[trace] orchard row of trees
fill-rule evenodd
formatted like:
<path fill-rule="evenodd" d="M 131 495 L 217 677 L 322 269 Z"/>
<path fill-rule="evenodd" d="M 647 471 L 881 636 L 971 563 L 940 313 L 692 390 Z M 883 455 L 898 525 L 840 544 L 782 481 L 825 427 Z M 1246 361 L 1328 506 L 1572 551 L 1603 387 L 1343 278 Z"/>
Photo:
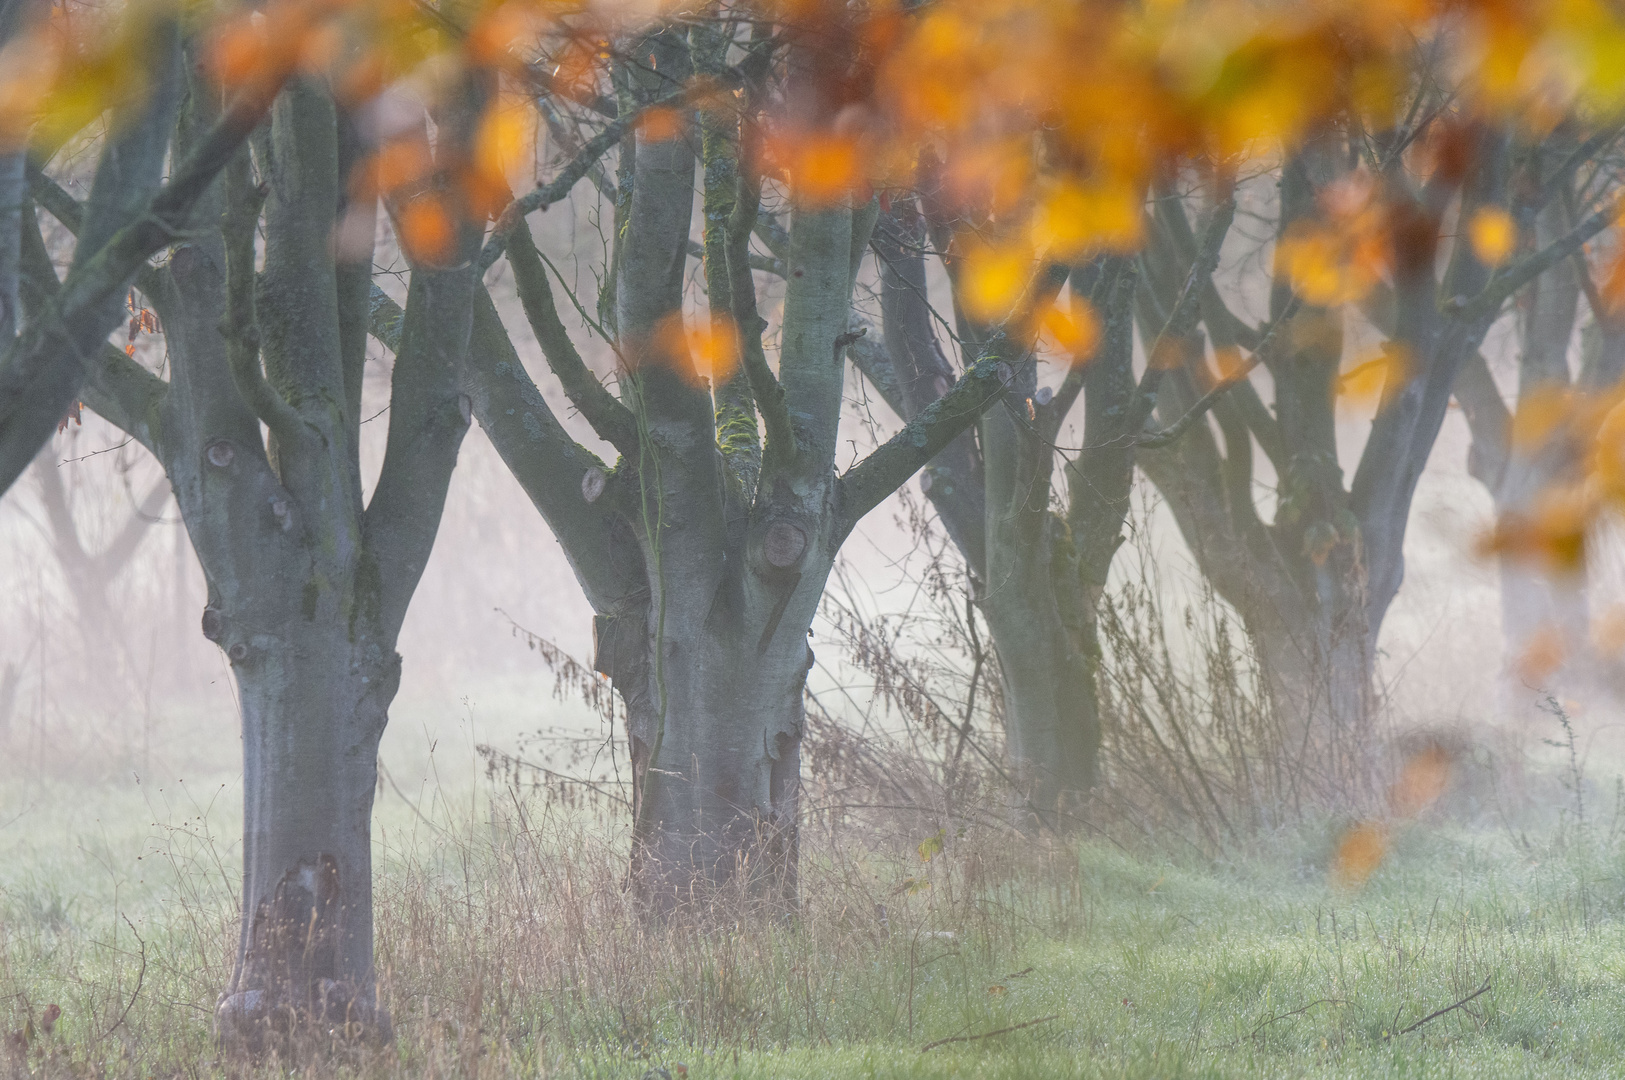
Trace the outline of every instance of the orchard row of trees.
<path fill-rule="evenodd" d="M 1574 613 L 1532 591 L 1515 561 L 1578 569 L 1586 530 L 1620 488 L 1625 274 L 1613 263 L 1618 80 L 1606 62 L 1625 31 L 1605 8 L 1320 1 L 1286 14 L 1263 5 L 703 3 L 640 20 L 545 5 L 304 0 L 181 8 L 150 0 L 71 18 L 29 0 L 0 0 L 0 479 L 9 486 L 78 401 L 126 431 L 162 464 L 209 585 L 201 629 L 230 659 L 243 715 L 245 823 L 242 943 L 216 1018 L 223 1035 L 251 1047 L 312 1017 L 388 1033 L 373 987 L 370 823 L 378 744 L 400 676 L 399 632 L 433 544 L 462 438 L 477 422 L 557 537 L 594 612 L 595 665 L 623 700 L 632 762 L 631 882 L 651 914 L 688 912 L 726 884 L 793 906 L 808 634 L 840 547 L 864 516 L 915 475 L 966 565 L 1001 671 L 1013 811 L 1022 821 L 1064 829 L 1099 776 L 1098 612 L 1138 468 L 1170 506 L 1202 573 L 1252 634 L 1279 707 L 1335 753 L 1357 753 L 1372 711 L 1377 635 L 1403 577 L 1403 541 L 1417 482 L 1453 400 L 1472 423 L 1472 468 L 1502 512 L 1509 623 L 1520 636 Z M 578 297 L 537 247 L 529 221 L 589 181 L 614 205 L 600 295 Z M 385 460 L 369 491 L 360 462 L 362 372 L 370 339 L 394 354 Z M 848 360 L 900 421 L 894 436 L 838 470 Z M 152 371 L 109 341 L 131 297 L 163 326 L 167 367 Z M 504 260 L 546 366 L 528 368 L 485 283 Z M 374 232 L 381 206 L 411 267 L 403 304 L 375 281 Z M 1519 387 L 1509 403 L 1481 350 L 1492 324 L 1516 317 Z M 1363 398 L 1374 419 L 1357 457 L 1338 447 L 1338 397 Z M 547 404 L 537 380 L 553 380 L 614 461 L 597 456 Z M 67 146 L 99 153 L 87 200 L 63 187 Z M 1267 255 L 1237 289 L 1214 273 L 1250 245 Z M 76 237 L 63 275 L 40 227 L 47 214 Z M 592 335 L 613 350 L 613 371 L 597 372 L 582 357 Z M 1344 339 L 1356 323 L 1381 345 L 1362 357 Z M 549 132 L 541 169 L 528 137 Z"/>

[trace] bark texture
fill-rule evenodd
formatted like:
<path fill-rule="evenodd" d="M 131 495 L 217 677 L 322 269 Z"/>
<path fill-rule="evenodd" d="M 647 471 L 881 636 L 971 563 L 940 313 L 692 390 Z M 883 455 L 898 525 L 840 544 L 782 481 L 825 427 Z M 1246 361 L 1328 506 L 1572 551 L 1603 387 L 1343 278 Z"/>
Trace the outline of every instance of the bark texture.
<path fill-rule="evenodd" d="M 626 701 L 633 770 L 632 882 L 647 910 L 658 915 L 696 911 L 723 892 L 779 908 L 795 903 L 803 691 L 813 659 L 807 636 L 836 553 L 858 519 L 962 432 L 1003 392 L 993 351 L 900 435 L 841 476 L 835 469 L 853 282 L 875 219 L 876 203 L 794 201 L 785 226 L 761 209 L 759 180 L 750 169 L 775 39 L 761 26 L 739 56 L 708 30 L 660 29 L 635 42 L 617 76 L 619 124 L 697 68 L 742 85 L 743 109 L 710 105 L 674 138 L 651 139 L 641 130 L 621 143 L 611 303 L 602 302 L 621 360 L 613 393 L 585 366 L 560 319 L 547 271 L 521 218 L 504 243 L 526 316 L 570 402 L 620 455 L 612 467 L 572 440 L 544 402 L 487 297 L 477 298 L 468 386 L 474 414 L 561 542 L 595 612 L 596 664 Z M 704 370 L 681 334 L 684 272 L 691 250 L 702 257 L 710 315 L 739 328 L 739 368 L 728 375 Z M 756 265 L 780 268 L 786 283 L 776 371 L 770 362 L 757 305 Z M 792 80 L 801 80 L 807 123 L 821 123 L 818 65 L 848 62 L 817 54 L 819 43 L 790 43 Z M 703 244 L 692 241 L 696 187 L 701 189 Z M 775 245 L 772 261 L 750 253 L 753 233 Z M 375 327 L 392 319 L 387 299 L 377 300 Z M 589 175 L 580 154 L 560 177 Z M 599 139 L 583 142 L 583 155 L 608 147 Z"/>
<path fill-rule="evenodd" d="M 370 824 L 377 749 L 401 672 L 395 646 L 407 606 L 431 549 L 470 407 L 459 386 L 477 291 L 477 226 L 461 229 L 462 259 L 451 269 L 414 265 L 398 335 L 385 460 L 371 499 L 363 499 L 358 450 L 359 379 L 369 318 L 370 252 L 352 265 L 337 261 L 330 238 L 343 205 L 345 171 L 357 150 L 323 83 L 301 77 L 277 95 L 253 163 L 239 148 L 190 205 L 191 228 L 161 269 L 142 271 L 138 288 L 161 318 L 171 370 L 166 381 L 103 341 L 83 385 L 85 401 L 150 449 L 165 469 L 209 587 L 200 630 L 226 653 L 238 686 L 244 742 L 244 870 L 241 935 L 234 971 L 215 1012 L 218 1035 L 232 1049 L 290 1052 L 316 1038 L 389 1037 L 389 1017 L 377 995 L 373 962 Z M 208 87 L 195 80 L 159 146 L 188 161 L 213 144 L 227 121 Z M 77 268 L 59 283 L 37 228 L 24 229 L 25 280 L 31 319 L 57 319 Z M 80 253 L 91 251 L 97 197 L 82 211 L 43 173 L 34 176 L 36 195 L 79 235 Z M 440 152 L 451 155 L 470 118 L 451 112 L 441 118 Z M 264 229 L 263 269 L 256 275 L 255 235 Z"/>

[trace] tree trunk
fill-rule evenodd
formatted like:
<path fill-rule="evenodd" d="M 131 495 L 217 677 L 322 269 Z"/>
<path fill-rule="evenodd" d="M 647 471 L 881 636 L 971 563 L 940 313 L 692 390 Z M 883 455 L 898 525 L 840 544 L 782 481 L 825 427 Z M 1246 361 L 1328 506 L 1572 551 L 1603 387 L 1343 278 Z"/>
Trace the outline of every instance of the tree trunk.
<path fill-rule="evenodd" d="M 399 678 L 399 657 L 383 661 L 363 655 L 339 628 L 324 633 L 304 625 L 295 635 L 258 634 L 229 646 L 241 704 L 244 747 L 244 882 L 242 930 L 233 977 L 217 1008 L 218 1027 L 251 1052 L 263 1053 L 311 1023 L 316 1034 L 349 1039 L 364 1033 L 389 1038 L 390 1020 L 377 999 L 373 958 L 370 821 L 377 776 L 377 749 Z M 218 625 L 218 609 L 210 608 L 204 619 Z"/>
<path fill-rule="evenodd" d="M 802 695 L 813 655 L 806 643 L 806 625 L 783 618 L 773 636 L 784 635 L 785 645 L 758 652 L 762 625 L 703 627 L 704 611 L 679 613 L 668 610 L 662 685 L 650 670 L 650 693 L 625 695 L 640 704 L 628 712 L 636 795 L 631 870 L 640 901 L 651 911 L 664 914 L 683 909 L 702 910 L 725 888 L 776 908 L 795 904 L 800 750 L 804 719 Z M 642 644 L 645 656 L 652 653 L 655 638 L 649 633 Z M 652 666 L 640 658 L 636 667 Z"/>
<path fill-rule="evenodd" d="M 1363 605 L 1347 592 L 1347 583 L 1332 585 L 1321 581 L 1322 592 L 1313 600 L 1260 610 L 1259 605 L 1239 605 L 1243 621 L 1252 636 L 1276 710 L 1284 717 L 1283 732 L 1292 743 L 1316 746 L 1320 752 L 1316 759 L 1330 777 L 1354 781 L 1365 767 L 1363 754 L 1374 709 L 1375 662 L 1374 633 L 1368 633 Z"/>
<path fill-rule="evenodd" d="M 628 708 L 634 782 L 632 879 L 639 898 L 653 914 L 705 908 L 721 889 L 780 908 L 795 904 L 800 748 L 804 723 L 803 691 L 813 657 L 807 638 L 832 561 L 826 551 L 834 546 L 805 538 L 826 531 L 830 523 L 773 515 L 727 545 L 691 544 L 706 529 L 689 527 L 669 509 L 662 552 L 646 551 L 646 562 L 662 571 L 650 577 L 653 594 L 645 608 L 595 620 L 598 669 L 610 675 Z M 669 494 L 668 508 L 682 504 Z"/>
<path fill-rule="evenodd" d="M 1020 549 L 1007 549 L 1019 566 L 1017 574 L 990 583 L 982 605 L 999 659 L 1004 700 L 1007 749 L 1017 787 L 1018 808 L 1053 828 L 1075 819 L 1080 799 L 1092 787 L 1097 775 L 1100 734 L 1094 665 L 1066 616 L 1061 593 L 1077 590 L 1077 575 L 1051 566 L 1047 550 L 1032 551 L 1023 557 Z"/>

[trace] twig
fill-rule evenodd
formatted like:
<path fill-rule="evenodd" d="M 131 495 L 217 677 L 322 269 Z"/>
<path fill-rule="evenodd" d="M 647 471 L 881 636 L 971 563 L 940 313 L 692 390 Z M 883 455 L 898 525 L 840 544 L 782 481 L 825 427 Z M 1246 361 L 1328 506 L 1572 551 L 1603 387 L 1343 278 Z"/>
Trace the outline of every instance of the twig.
<path fill-rule="evenodd" d="M 140 951 L 140 964 L 136 985 L 129 1001 L 125 1006 L 118 1020 L 103 1033 L 102 1038 L 106 1038 L 123 1025 L 143 986 L 147 962 L 144 942 L 128 916 L 120 914 L 123 919 L 130 928 L 138 943 Z"/>
<path fill-rule="evenodd" d="M 1387 1038 L 1389 1039 L 1407 1034 L 1418 1029 L 1429 1022 L 1466 1005 L 1485 993 L 1492 987 L 1492 977 L 1487 977 L 1483 985 L 1471 994 L 1450 1005 L 1431 1013 L 1404 1029 Z"/>
<path fill-rule="evenodd" d="M 1223 378 L 1185 413 L 1168 427 L 1159 431 L 1145 433 L 1136 438 L 1135 446 L 1154 449 L 1166 446 L 1175 441 L 1198 419 L 1202 416 L 1229 390 L 1247 378 L 1253 370 L 1266 360 L 1267 352 L 1279 329 L 1294 317 L 1300 304 L 1300 297 L 1294 296 L 1282 313 L 1269 327 L 1245 364 L 1227 378 Z"/>
<path fill-rule="evenodd" d="M 1269 1018 L 1258 1025 L 1246 1036 L 1228 1045 L 1225 1049 L 1235 1048 L 1248 1039 L 1254 1038 L 1267 1027 L 1279 1021 L 1300 1015 L 1320 1005 L 1340 1005 L 1348 1003 L 1341 999 L 1318 999 L 1303 1006 Z"/>
<path fill-rule="evenodd" d="M 944 1045 L 954 1043 L 975 1041 L 1031 1027 L 1053 1021 L 1059 1018 L 1061 1014 L 1053 1014 L 1041 1018 L 975 1035 L 950 1037 L 929 1043 L 921 1048 L 922 1053 Z"/>
<path fill-rule="evenodd" d="M 415 802 L 404 793 L 380 759 L 377 763 L 379 773 L 400 798 L 412 809 L 415 815 L 439 835 L 446 835 L 444 830 L 425 815 Z"/>

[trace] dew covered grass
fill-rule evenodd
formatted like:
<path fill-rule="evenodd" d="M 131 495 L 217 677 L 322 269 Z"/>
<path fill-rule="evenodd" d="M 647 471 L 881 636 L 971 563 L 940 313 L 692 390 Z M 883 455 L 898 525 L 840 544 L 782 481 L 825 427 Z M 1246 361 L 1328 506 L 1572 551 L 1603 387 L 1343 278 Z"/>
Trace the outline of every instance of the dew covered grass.
<path fill-rule="evenodd" d="M 1625 1069 L 1625 861 L 1599 828 L 1516 838 L 1504 829 L 1427 821 L 1407 827 L 1365 889 L 1347 893 L 1327 881 L 1336 823 L 1266 835 L 1216 857 L 1125 850 L 1103 840 L 1013 842 L 1009 834 L 953 837 L 926 862 L 908 839 L 808 828 L 802 916 L 786 921 L 739 915 L 702 927 L 655 929 L 640 923 L 622 888 L 623 833 L 597 816 L 492 782 L 440 789 L 407 783 L 380 796 L 377 829 L 378 967 L 397 1035 L 393 1046 L 296 1062 L 304 1075 L 663 1077 L 827 1077 L 1607 1077 Z M 244 1071 L 217 1058 L 208 1021 L 235 945 L 239 791 L 230 776 L 169 782 L 6 780 L 0 799 L 0 1036 L 33 1028 L 26 1046 L 11 1038 L 2 1064 L 18 1076 L 194 1077 Z M 62 1012 L 49 1035 L 41 1024 L 50 1003 Z"/>

